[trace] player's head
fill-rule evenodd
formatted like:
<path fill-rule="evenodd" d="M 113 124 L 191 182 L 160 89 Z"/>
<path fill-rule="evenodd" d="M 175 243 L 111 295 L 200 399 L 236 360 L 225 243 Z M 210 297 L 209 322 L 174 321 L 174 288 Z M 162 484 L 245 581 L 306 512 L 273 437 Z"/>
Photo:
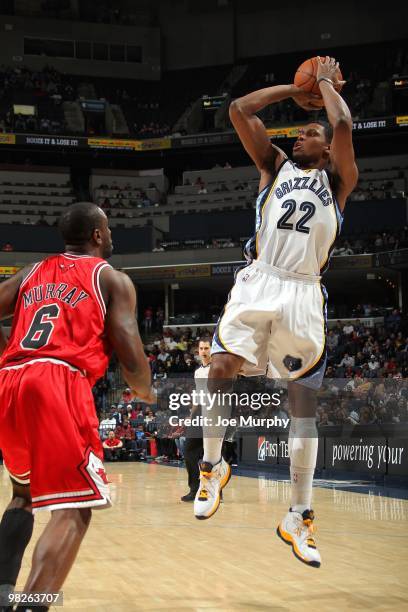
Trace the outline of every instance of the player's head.
<path fill-rule="evenodd" d="M 199 356 L 202 361 L 208 362 L 210 358 L 211 345 L 211 341 L 209 337 L 203 337 L 199 339 L 198 348 L 198 352 Z"/>
<path fill-rule="evenodd" d="M 62 215 L 59 222 L 59 227 L 63 237 L 66 246 L 75 250 L 79 249 L 84 252 L 97 250 L 102 258 L 109 258 L 112 254 L 113 248 L 110 230 L 107 217 L 103 210 L 91 202 L 81 202 L 70 205 Z"/>
<path fill-rule="evenodd" d="M 111 431 L 109 431 L 108 435 L 109 439 L 113 439 L 115 437 L 115 433 L 112 429 Z"/>
<path fill-rule="evenodd" d="M 328 164 L 330 156 L 330 146 L 332 138 L 332 127 L 326 122 L 317 121 L 308 124 L 299 129 L 298 137 L 293 148 L 293 160 L 300 166 L 307 166 L 305 167 L 316 166 L 323 167 Z"/>

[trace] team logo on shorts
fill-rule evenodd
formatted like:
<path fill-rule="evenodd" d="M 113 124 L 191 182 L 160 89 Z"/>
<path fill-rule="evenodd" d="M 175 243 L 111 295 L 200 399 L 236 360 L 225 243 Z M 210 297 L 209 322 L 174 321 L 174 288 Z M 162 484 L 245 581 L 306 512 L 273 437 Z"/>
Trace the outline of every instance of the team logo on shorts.
<path fill-rule="evenodd" d="M 265 461 L 266 453 L 266 440 L 265 436 L 259 436 L 258 439 L 258 461 Z"/>
<path fill-rule="evenodd" d="M 299 370 L 302 366 L 302 359 L 298 358 L 288 355 L 287 354 L 283 360 L 284 365 L 290 372 Z"/>
<path fill-rule="evenodd" d="M 105 470 L 102 468 L 100 468 L 96 470 L 96 472 L 101 478 L 104 483 L 104 484 L 108 485 L 109 483 Z"/>

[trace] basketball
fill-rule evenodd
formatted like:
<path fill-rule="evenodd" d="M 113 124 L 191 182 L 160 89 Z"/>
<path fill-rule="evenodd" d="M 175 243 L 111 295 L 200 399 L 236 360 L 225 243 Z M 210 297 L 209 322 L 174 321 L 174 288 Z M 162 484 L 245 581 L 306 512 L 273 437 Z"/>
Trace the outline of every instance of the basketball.
<path fill-rule="evenodd" d="M 321 95 L 320 87 L 316 81 L 317 70 L 318 66 L 317 57 L 313 57 L 303 62 L 298 68 L 295 74 L 294 83 L 296 86 L 302 89 L 306 92 L 309 92 L 317 95 Z M 316 99 L 313 103 L 316 107 L 324 106 L 323 100 Z M 338 81 L 342 81 L 343 79 L 340 69 L 338 69 L 336 75 Z M 335 84 L 336 91 L 340 92 L 343 85 Z M 325 63 L 325 57 L 321 57 L 322 62 Z"/>

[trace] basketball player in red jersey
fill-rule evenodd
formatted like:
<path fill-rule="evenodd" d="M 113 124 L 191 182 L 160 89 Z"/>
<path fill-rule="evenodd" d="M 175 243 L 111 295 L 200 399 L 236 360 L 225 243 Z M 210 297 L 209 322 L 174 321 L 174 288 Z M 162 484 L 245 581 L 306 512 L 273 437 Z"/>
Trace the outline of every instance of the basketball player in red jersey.
<path fill-rule="evenodd" d="M 31 570 L 24 592 L 55 592 L 60 589 L 76 557 L 80 545 L 90 523 L 92 506 L 101 508 L 110 506 L 109 488 L 102 461 L 103 455 L 91 388 L 106 370 L 112 350 L 116 352 L 128 385 L 140 399 L 153 403 L 150 369 L 142 345 L 135 317 L 136 295 L 133 284 L 126 275 L 114 270 L 105 260 L 112 254 L 111 234 L 105 213 L 92 203 L 78 203 L 69 207 L 59 221 L 66 248 L 65 253 L 50 257 L 23 270 L 0 285 L 0 319 L 14 315 L 10 338 L 0 360 L 0 447 L 13 487 L 12 498 L 0 522 L 0 594 L 14 590 L 24 552 L 33 530 L 33 514 L 41 510 L 52 510 L 51 517 L 34 550 Z"/>

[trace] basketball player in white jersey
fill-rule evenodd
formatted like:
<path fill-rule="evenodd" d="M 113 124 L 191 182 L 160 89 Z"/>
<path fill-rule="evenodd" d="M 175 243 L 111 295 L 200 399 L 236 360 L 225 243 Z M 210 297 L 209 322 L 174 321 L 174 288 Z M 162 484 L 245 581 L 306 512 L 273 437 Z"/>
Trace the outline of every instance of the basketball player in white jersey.
<path fill-rule="evenodd" d="M 352 120 L 348 106 L 335 89 L 337 64 L 333 58 L 326 57 L 325 63 L 319 60 L 317 78 L 330 126 L 315 121 L 301 128 L 293 149 L 292 160 L 269 140 L 265 127 L 255 113 L 269 105 L 291 97 L 306 110 L 313 110 L 313 96 L 292 85 L 275 86 L 259 90 L 234 101 L 230 107 L 230 117 L 243 145 L 260 172 L 259 194 L 256 205 L 256 233 L 244 249 L 249 264 L 239 272 L 214 336 L 209 381 L 209 391 L 226 390 L 226 384 L 219 381 L 231 381 L 240 373 L 247 375 L 264 374 L 268 365 L 270 376 L 288 379 L 291 420 L 289 439 L 289 452 L 291 464 L 291 508 L 276 530 L 278 535 L 291 546 L 296 558 L 311 566 L 319 568 L 321 561 L 312 533 L 314 515 L 311 509 L 312 483 L 316 463 L 318 440 L 315 420 L 317 400 L 315 391 L 321 384 L 325 369 L 326 355 L 325 341 L 327 293 L 319 279 L 327 266 L 332 248 L 340 229 L 346 199 L 356 185 L 358 176 L 352 141 Z M 210 517 L 219 506 L 219 492 L 229 480 L 229 468 L 220 456 L 224 430 L 204 427 L 204 453 L 200 476 L 200 487 L 195 500 L 195 516 L 201 519 Z"/>

